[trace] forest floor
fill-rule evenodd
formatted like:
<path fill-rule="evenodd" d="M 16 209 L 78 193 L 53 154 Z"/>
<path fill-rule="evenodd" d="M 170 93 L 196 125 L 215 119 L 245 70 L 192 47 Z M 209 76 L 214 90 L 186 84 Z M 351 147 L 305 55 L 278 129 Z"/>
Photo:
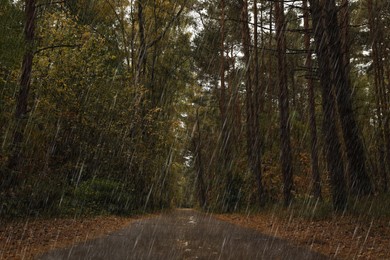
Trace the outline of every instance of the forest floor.
<path fill-rule="evenodd" d="M 221 214 L 214 216 L 219 219 L 228 222 L 257 230 L 262 233 L 288 240 L 289 242 L 298 246 L 305 247 L 333 258 L 344 259 L 390 259 L 390 218 L 370 218 L 347 215 L 342 216 L 338 215 L 329 216 L 323 219 L 310 219 L 303 217 L 297 217 L 292 214 L 281 214 L 277 212 L 268 211 L 259 213 L 247 214 Z"/>
<path fill-rule="evenodd" d="M 155 215 L 146 215 L 142 216 L 122 217 L 115 216 L 83 217 L 76 218 L 42 219 L 35 219 L 12 221 L 2 221 L 0 218 L 0 259 L 32 259 L 36 256 L 53 249 L 65 247 L 77 243 L 100 237 L 112 232 L 123 228 L 129 225 L 136 220 L 143 218 L 148 218 Z"/>

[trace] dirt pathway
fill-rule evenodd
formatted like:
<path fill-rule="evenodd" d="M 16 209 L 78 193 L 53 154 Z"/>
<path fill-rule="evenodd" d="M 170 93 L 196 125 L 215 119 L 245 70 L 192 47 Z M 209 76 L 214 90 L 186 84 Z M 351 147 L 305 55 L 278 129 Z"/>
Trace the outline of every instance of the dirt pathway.
<path fill-rule="evenodd" d="M 38 258 L 42 259 L 327 259 L 326 257 L 317 253 L 290 245 L 286 241 L 259 233 L 253 230 L 241 227 L 218 220 L 209 215 L 204 214 L 191 210 L 176 210 L 171 213 L 162 215 L 156 218 L 136 221 L 128 227 L 101 238 L 72 246 L 68 248 L 49 252 Z"/>

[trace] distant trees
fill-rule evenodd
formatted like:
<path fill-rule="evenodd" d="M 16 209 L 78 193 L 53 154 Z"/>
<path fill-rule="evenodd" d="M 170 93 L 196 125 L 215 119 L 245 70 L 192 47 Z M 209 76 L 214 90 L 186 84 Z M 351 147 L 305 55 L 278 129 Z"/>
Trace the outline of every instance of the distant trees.
<path fill-rule="evenodd" d="M 238 2 L 240 17 L 229 10 L 237 7 L 236 3 L 225 2 L 224 8 L 226 13 L 225 23 L 220 27 L 225 28 L 223 59 L 225 63 L 223 77 L 228 74 L 229 84 L 220 85 L 220 93 L 229 93 L 236 85 L 240 89 L 239 96 L 244 109 L 243 117 L 239 120 L 244 122 L 245 135 L 238 135 L 243 144 L 247 155 L 248 169 L 257 180 L 257 197 L 262 201 L 265 197 L 272 198 L 273 187 L 269 186 L 270 180 L 276 176 L 269 171 L 269 160 L 276 154 L 273 148 L 275 142 L 281 147 L 280 157 L 281 161 L 280 168 L 283 178 L 279 185 L 283 186 L 284 204 L 289 205 L 295 192 L 293 187 L 294 179 L 292 168 L 297 167 L 298 188 L 300 184 L 302 166 L 297 159 L 309 152 L 311 159 L 311 193 L 317 200 L 323 196 L 320 168 L 326 165 L 329 176 L 334 208 L 339 211 L 346 207 L 348 196 L 365 196 L 373 193 L 371 169 L 372 164 L 363 142 L 363 136 L 367 136 L 367 132 L 360 129 L 358 120 L 363 120 L 357 108 L 362 101 L 356 99 L 356 92 L 361 93 L 362 89 L 356 89 L 356 64 L 349 61 L 356 56 L 356 49 L 351 43 L 350 37 L 355 37 L 359 32 L 351 31 L 350 22 L 355 20 L 357 4 L 350 5 L 349 1 L 324 1 L 310 0 L 284 5 L 284 1 L 243 1 Z M 195 40 L 196 47 L 208 46 L 212 54 L 212 40 L 206 35 L 211 35 L 213 20 L 221 5 L 201 3 L 196 6 L 200 19 L 205 27 Z M 201 71 L 206 72 L 212 77 L 217 74 L 210 68 L 211 64 L 201 60 L 202 54 L 195 58 Z M 384 99 L 376 98 L 378 123 L 382 126 L 385 115 L 378 111 L 384 108 Z M 323 141 L 317 141 L 317 118 L 322 117 L 322 129 Z M 276 117 L 280 123 L 280 139 L 273 135 Z M 373 64 L 377 75 L 381 74 L 380 57 Z M 247 189 L 247 179 L 235 172 L 233 176 L 241 176 L 243 190 Z M 243 155 L 236 154 L 228 160 L 233 164 Z M 321 96 L 322 111 L 318 110 L 316 99 Z M 232 96 L 222 94 L 218 100 L 225 98 L 226 105 Z M 387 186 L 386 174 L 381 173 L 383 185 Z M 379 39 L 372 32 L 370 37 L 374 43 Z M 310 133 L 307 143 L 301 139 L 306 137 L 306 132 Z M 322 160 L 322 154 L 317 152 L 323 150 L 326 164 Z M 242 57 L 237 56 L 236 48 L 241 51 Z M 386 127 L 380 127 L 383 138 Z M 235 27 L 240 29 L 240 35 L 237 35 Z M 198 54 L 206 51 L 196 48 Z M 316 88 L 319 79 L 320 93 Z M 383 162 L 386 154 L 380 153 Z M 302 126 L 306 129 L 302 137 Z M 386 97 L 386 91 L 382 88 L 382 92 Z M 375 20 L 370 19 L 371 27 Z M 225 117 L 234 116 L 228 113 Z M 274 86 L 278 86 L 278 94 Z M 309 118 L 307 122 L 301 118 Z M 251 16 L 249 10 L 253 11 Z"/>
<path fill-rule="evenodd" d="M 311 195 L 316 199 L 332 199 L 335 210 L 344 210 L 349 199 L 388 190 L 390 147 L 389 56 L 389 4 L 382 0 L 337 1 L 307 0 L 298 1 L 230 0 L 195 1 L 181 0 L 159 1 L 101 1 L 77 0 L 47 3 L 37 0 L 16 1 L 0 0 L 3 9 L 0 13 L 1 36 L 0 71 L 0 124 L 1 147 L 0 151 L 1 195 L 9 209 L 14 206 L 11 198 L 36 196 L 34 209 L 49 204 L 71 203 L 73 194 L 86 194 L 97 187 L 107 190 L 117 187 L 129 191 L 126 195 L 132 208 L 163 207 L 169 205 L 185 184 L 191 185 L 202 208 L 232 211 L 240 207 L 263 206 L 266 202 L 283 200 L 284 206 L 289 206 L 295 197 Z M 40 183 L 47 187 L 62 187 L 56 190 L 48 189 L 38 195 L 32 191 L 43 188 Z M 329 183 L 323 181 L 319 171 L 324 168 L 329 174 Z M 24 23 L 23 42 L 19 36 Z M 322 120 L 322 127 L 317 129 L 318 120 Z"/>

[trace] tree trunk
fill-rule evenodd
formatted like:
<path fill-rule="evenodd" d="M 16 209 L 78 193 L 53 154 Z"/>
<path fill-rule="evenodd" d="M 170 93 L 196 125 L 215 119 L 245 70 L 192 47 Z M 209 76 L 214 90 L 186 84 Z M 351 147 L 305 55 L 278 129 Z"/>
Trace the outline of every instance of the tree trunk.
<path fill-rule="evenodd" d="M 358 196 L 370 194 L 372 191 L 370 179 L 366 171 L 366 158 L 363 143 L 360 137 L 352 102 L 352 92 L 349 81 L 348 71 L 345 66 L 344 59 L 340 59 L 340 57 L 344 57 L 341 47 L 341 39 L 338 18 L 338 13 L 335 0 L 329 0 L 324 2 L 324 20 L 326 27 L 326 32 L 328 36 L 329 59 L 332 70 L 332 82 L 335 92 L 337 103 L 338 111 L 340 118 L 344 140 L 345 141 L 347 157 L 349 162 L 349 185 L 351 194 Z"/>
<path fill-rule="evenodd" d="M 227 104 L 225 80 L 225 65 L 226 67 L 225 58 L 225 0 L 220 1 L 221 6 L 220 31 L 221 40 L 220 45 L 220 53 L 221 57 L 220 66 L 220 83 L 221 87 L 220 96 L 220 103 L 221 125 L 221 135 L 220 152 L 222 168 L 222 172 L 224 173 L 226 178 L 224 199 L 223 206 L 223 210 L 227 212 L 233 211 L 235 203 L 233 199 L 232 181 L 233 183 L 232 168 L 232 155 L 231 138 L 230 134 L 231 130 L 231 123 L 227 112 L 228 104 Z"/>
<path fill-rule="evenodd" d="M 196 187 L 199 203 L 202 209 L 205 209 L 207 200 L 206 199 L 206 189 L 204 181 L 204 169 L 202 157 L 202 148 L 201 141 L 202 143 L 200 125 L 199 112 L 197 108 L 196 115 L 196 129 L 197 133 L 193 132 L 193 141 L 195 149 L 195 165 L 197 169 Z M 196 137 L 194 136 L 197 135 Z"/>
<path fill-rule="evenodd" d="M 262 140 L 260 128 L 260 118 L 262 111 L 263 93 L 263 89 L 260 83 L 259 78 L 260 69 L 259 66 L 258 43 L 258 15 L 257 0 L 254 0 L 253 6 L 254 20 L 254 61 L 255 65 L 254 72 L 254 97 L 253 95 L 254 103 L 253 101 L 254 109 L 254 128 L 253 132 L 254 136 L 253 149 L 253 155 L 254 159 L 253 161 L 254 169 L 253 173 L 256 179 L 257 183 L 259 202 L 260 207 L 265 204 L 265 198 L 264 189 L 262 181 Z"/>
<path fill-rule="evenodd" d="M 382 59 L 382 48 L 383 36 L 382 26 L 380 22 L 380 15 L 376 1 L 374 5 L 372 0 L 367 0 L 367 6 L 369 14 L 368 19 L 372 50 L 371 54 L 373 62 L 374 80 L 376 110 L 377 122 L 378 126 L 376 130 L 377 134 L 377 147 L 379 155 L 378 162 L 378 167 L 379 175 L 381 176 L 382 188 L 384 192 L 388 192 L 388 183 L 387 174 L 386 161 L 390 168 L 389 152 L 385 145 L 388 143 L 389 134 L 386 130 L 386 125 L 384 124 L 385 118 L 385 114 L 389 112 L 385 110 L 386 106 L 385 91 L 383 91 L 385 87 L 384 76 L 384 67 Z"/>
<path fill-rule="evenodd" d="M 307 78 L 308 97 L 309 111 L 310 135 L 311 164 L 312 178 L 312 192 L 313 196 L 317 199 L 321 199 L 321 183 L 318 156 L 317 126 L 315 114 L 315 104 L 314 85 L 313 78 L 310 74 Z M 304 21 L 305 37 L 304 35 L 305 49 L 308 51 L 306 59 L 306 66 L 309 72 L 309 74 L 313 73 L 312 62 L 312 54 L 310 41 L 309 24 L 309 11 L 307 3 L 307 0 L 303 0 Z"/>
<path fill-rule="evenodd" d="M 341 48 L 343 56 L 343 64 L 346 71 L 347 75 L 349 75 L 350 67 L 350 43 L 351 45 L 349 34 L 350 13 L 349 10 L 349 1 L 347 0 L 342 0 L 341 5 L 339 19 L 339 24 L 341 28 L 340 32 L 341 34 Z"/>
<path fill-rule="evenodd" d="M 249 48 L 251 44 L 250 39 L 250 32 L 248 24 L 248 11 L 247 0 L 240 0 L 241 7 L 241 11 L 242 39 L 244 59 L 245 80 L 246 102 L 246 120 L 247 152 L 249 162 L 252 173 L 253 171 L 253 151 L 254 147 L 252 142 L 254 134 L 253 131 L 254 127 L 253 122 L 254 115 L 253 94 L 252 79 L 251 75 L 250 48 Z"/>
<path fill-rule="evenodd" d="M 25 21 L 24 30 L 25 52 L 23 58 L 20 81 L 20 87 L 16 102 L 16 108 L 14 116 L 15 120 L 15 131 L 13 135 L 13 139 L 11 155 L 8 162 L 8 167 L 10 171 L 10 175 L 4 178 L 1 184 L 6 188 L 16 186 L 18 180 L 17 173 L 21 170 L 22 158 L 22 144 L 24 140 L 24 132 L 28 119 L 28 100 L 31 82 L 31 76 L 34 54 L 35 21 L 36 15 L 36 6 L 35 0 L 25 0 Z"/>
<path fill-rule="evenodd" d="M 323 18 L 323 10 L 317 0 L 310 0 L 310 6 L 313 24 L 314 33 L 316 45 L 316 51 L 318 59 L 322 95 L 323 119 L 322 125 L 324 138 L 324 148 L 330 179 L 332 194 L 333 208 L 337 211 L 341 211 L 345 209 L 347 201 L 346 189 L 340 143 L 337 133 L 336 118 L 336 101 L 333 94 L 331 79 L 331 71 L 327 42 L 328 42 L 325 28 L 326 24 Z"/>
<path fill-rule="evenodd" d="M 144 76 L 146 71 L 147 50 L 145 35 L 144 20 L 143 11 L 143 7 L 141 1 L 143 0 L 137 0 L 138 6 L 138 14 L 139 38 L 140 44 L 138 56 L 137 66 L 135 79 L 135 83 L 138 84 Z"/>
<path fill-rule="evenodd" d="M 220 45 L 220 54 L 221 58 L 220 63 L 220 82 L 221 86 L 220 97 L 219 103 L 220 101 L 220 109 L 222 121 L 222 124 L 225 124 L 226 110 L 226 99 L 225 78 L 225 27 L 225 4 L 224 0 L 221 0 L 221 9 L 222 11 L 220 21 L 220 34 L 221 38 Z"/>
<path fill-rule="evenodd" d="M 274 83 L 272 75 L 274 74 L 273 71 L 274 66 L 273 61 L 273 55 L 268 55 L 268 82 L 267 86 L 268 94 L 270 97 L 270 105 L 269 110 L 272 111 L 273 109 L 273 96 L 274 92 L 273 91 L 274 87 Z M 272 30 L 270 31 L 274 30 L 274 24 L 273 26 L 274 21 L 273 17 L 274 13 L 273 6 L 275 6 L 271 3 L 270 2 L 269 19 L 269 28 Z M 271 32 L 269 35 L 268 44 L 268 48 L 272 48 L 273 35 Z"/>
<path fill-rule="evenodd" d="M 259 105 L 259 112 L 260 114 L 264 113 L 265 103 L 265 96 L 267 85 L 266 79 L 265 76 L 266 72 L 265 59 L 265 53 L 264 49 L 266 43 L 265 34 L 261 28 L 261 37 L 260 41 L 261 45 L 260 50 L 261 48 L 261 61 L 260 65 L 255 65 L 260 67 L 259 68 L 259 74 L 261 78 L 262 76 L 262 81 L 259 81 L 259 95 L 258 99 Z M 263 28 L 264 26 L 264 14 L 265 10 L 264 6 L 264 2 L 260 1 L 260 25 L 257 18 L 258 16 L 258 10 L 257 5 L 258 1 L 254 0 L 255 5 L 256 3 L 256 8 L 254 11 L 257 15 L 256 14 L 255 25 L 256 29 L 255 32 L 258 33 L 258 27 Z M 258 41 L 258 37 L 256 37 L 256 41 Z M 263 143 L 263 139 L 262 137 L 261 143 Z M 258 52 L 258 47 L 256 51 Z"/>
<path fill-rule="evenodd" d="M 130 11 L 131 27 L 130 46 L 130 50 L 131 54 L 130 58 L 131 64 L 131 69 L 130 71 L 132 76 L 136 75 L 135 74 L 135 63 L 136 65 L 135 56 L 135 27 L 134 6 L 135 5 L 134 0 L 131 0 L 130 3 Z"/>
<path fill-rule="evenodd" d="M 255 29 L 254 30 L 254 60 L 255 67 L 253 71 L 252 70 L 250 55 L 250 48 L 251 43 L 250 36 L 250 32 L 248 22 L 249 15 L 248 14 L 248 0 L 240 0 L 241 8 L 242 39 L 245 65 L 245 73 L 246 79 L 245 83 L 246 93 L 246 126 L 247 154 L 249 167 L 257 183 L 259 205 L 263 206 L 265 201 L 262 180 L 261 149 L 261 145 L 259 125 L 259 118 L 260 114 L 259 99 L 260 92 L 258 75 L 259 69 L 258 62 L 257 19 L 257 1 L 254 2 Z M 252 84 L 252 74 L 254 79 Z"/>
<path fill-rule="evenodd" d="M 287 66 L 286 59 L 286 45 L 285 34 L 284 32 L 286 27 L 285 23 L 284 8 L 284 1 L 277 1 L 275 4 L 275 16 L 277 44 L 278 74 L 279 98 L 280 120 L 281 153 L 281 162 L 284 186 L 283 185 L 284 201 L 284 205 L 287 206 L 291 203 L 292 197 L 291 193 L 293 185 L 292 156 L 290 140 L 289 104 L 288 95 L 287 74 L 286 70 Z"/>

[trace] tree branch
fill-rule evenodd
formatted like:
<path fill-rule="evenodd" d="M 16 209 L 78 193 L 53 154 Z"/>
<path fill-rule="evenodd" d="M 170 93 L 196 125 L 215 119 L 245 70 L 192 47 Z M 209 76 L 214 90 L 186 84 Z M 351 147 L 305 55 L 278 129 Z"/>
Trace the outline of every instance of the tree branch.
<path fill-rule="evenodd" d="M 180 9 L 176 15 L 169 21 L 167 25 L 164 29 L 162 33 L 156 38 L 148 44 L 147 43 L 147 48 L 149 48 L 153 46 L 161 40 L 166 34 L 169 29 L 175 21 L 176 21 L 183 11 L 185 6 L 184 7 L 184 3 L 180 8 Z"/>
<path fill-rule="evenodd" d="M 63 0 L 59 1 L 52 1 L 44 3 L 43 3 L 36 5 L 36 8 L 40 8 L 44 6 L 56 4 L 61 4 L 66 2 L 66 0 Z"/>
<path fill-rule="evenodd" d="M 56 45 L 44 47 L 35 51 L 34 54 L 36 54 L 46 50 L 52 50 L 58 48 L 74 48 L 82 46 L 82 44 L 63 44 L 59 45 Z"/>

